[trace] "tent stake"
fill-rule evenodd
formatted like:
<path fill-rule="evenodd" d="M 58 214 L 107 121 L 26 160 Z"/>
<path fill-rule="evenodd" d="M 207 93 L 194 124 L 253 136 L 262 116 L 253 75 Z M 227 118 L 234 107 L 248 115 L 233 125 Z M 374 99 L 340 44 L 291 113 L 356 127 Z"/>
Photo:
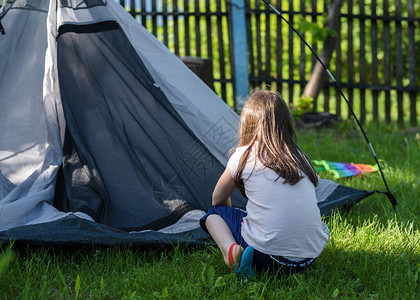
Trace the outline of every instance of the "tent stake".
<path fill-rule="evenodd" d="M 279 11 L 266 0 L 262 0 L 266 6 L 267 6 L 272 10 L 286 22 L 290 27 L 300 38 L 309 49 L 325 70 L 331 79 L 341 95 L 347 104 L 350 110 L 368 145 L 374 158 L 379 170 L 383 180 L 385 186 L 387 191 L 382 193 L 386 194 L 392 205 L 394 209 L 397 204 L 396 198 L 392 195 L 390 191 L 387 183 L 384 176 L 381 166 L 374 150 L 360 122 L 355 114 L 346 97 L 341 89 L 339 85 L 329 70 L 322 61 L 317 54 L 313 49 L 306 41 L 300 33 L 285 19 L 280 11 Z"/>

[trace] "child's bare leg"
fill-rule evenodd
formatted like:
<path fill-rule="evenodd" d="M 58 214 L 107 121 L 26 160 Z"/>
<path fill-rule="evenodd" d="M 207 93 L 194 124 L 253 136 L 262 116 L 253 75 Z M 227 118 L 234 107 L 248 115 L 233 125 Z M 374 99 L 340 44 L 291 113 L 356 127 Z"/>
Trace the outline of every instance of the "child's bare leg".
<path fill-rule="evenodd" d="M 216 214 L 212 214 L 207 217 L 205 223 L 207 229 L 221 251 L 226 265 L 230 267 L 229 258 L 229 249 L 232 244 L 236 242 L 229 228 L 224 220 L 220 216 Z M 232 252 L 234 263 L 237 266 L 239 266 L 241 256 L 244 250 L 241 245 L 237 245 L 233 247 Z"/>

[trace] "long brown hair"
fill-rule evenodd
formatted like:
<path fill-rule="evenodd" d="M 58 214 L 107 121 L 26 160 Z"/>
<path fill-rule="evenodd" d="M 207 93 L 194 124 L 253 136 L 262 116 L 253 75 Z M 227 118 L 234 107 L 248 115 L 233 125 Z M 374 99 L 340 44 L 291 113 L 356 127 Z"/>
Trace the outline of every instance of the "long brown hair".
<path fill-rule="evenodd" d="M 235 181 L 238 187 L 243 191 L 243 183 L 241 176 L 249 155 L 255 143 L 258 142 L 256 157 L 264 166 L 271 169 L 279 175 L 277 181 L 280 177 L 284 178 L 284 182 L 293 185 L 299 182 L 303 177 L 303 171 L 315 187 L 318 182 L 317 174 L 309 159 L 300 149 L 297 145 L 292 119 L 287 105 L 280 95 L 274 92 L 268 91 L 256 91 L 249 96 L 243 108 L 240 118 L 240 138 L 238 147 L 244 146 L 248 146 L 241 158 L 235 175 Z"/>

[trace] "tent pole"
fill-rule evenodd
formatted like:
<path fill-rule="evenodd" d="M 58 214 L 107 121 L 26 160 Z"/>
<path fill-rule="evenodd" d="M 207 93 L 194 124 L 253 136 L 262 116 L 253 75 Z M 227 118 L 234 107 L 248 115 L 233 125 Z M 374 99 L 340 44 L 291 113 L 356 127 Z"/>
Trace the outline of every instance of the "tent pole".
<path fill-rule="evenodd" d="M 249 83 L 248 64 L 247 45 L 246 24 L 245 11 L 244 6 L 245 8 L 244 0 L 231 0 L 232 14 L 232 21 L 234 62 L 234 74 L 235 84 L 234 82 L 236 97 L 236 110 L 241 111 L 249 93 Z"/>
<path fill-rule="evenodd" d="M 374 150 L 360 122 L 355 114 L 346 97 L 341 89 L 339 85 L 329 70 L 322 61 L 317 54 L 313 49 L 306 41 L 303 37 L 283 16 L 281 12 L 280 12 L 266 0 L 262 0 L 266 6 L 267 6 L 283 19 L 300 38 L 311 51 L 312 53 L 320 63 L 327 73 L 331 79 L 341 95 L 347 104 L 351 112 L 367 143 L 369 147 L 377 165 L 383 180 L 384 184 L 386 188 L 387 192 L 384 192 L 388 197 L 394 209 L 397 204 L 395 197 L 391 193 L 389 189 L 388 185 L 385 179 L 381 166 Z"/>

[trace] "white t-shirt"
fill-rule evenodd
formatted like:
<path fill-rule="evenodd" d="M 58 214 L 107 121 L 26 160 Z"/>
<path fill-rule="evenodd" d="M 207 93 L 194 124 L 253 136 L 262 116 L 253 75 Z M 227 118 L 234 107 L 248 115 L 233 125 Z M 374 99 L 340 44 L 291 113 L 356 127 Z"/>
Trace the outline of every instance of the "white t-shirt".
<path fill-rule="evenodd" d="M 328 242 L 328 230 L 322 221 L 317 203 L 314 185 L 306 176 L 295 185 L 283 184 L 284 179 L 280 178 L 275 181 L 278 176 L 273 170 L 264 167 L 258 159 L 255 163 L 255 145 L 249 155 L 248 160 L 242 173 L 241 178 L 244 182 L 245 189 L 248 200 L 246 207 L 247 214 L 242 223 L 241 234 L 245 241 L 259 251 L 266 254 L 282 256 L 296 260 L 307 258 L 317 258 Z M 235 178 L 240 158 L 248 146 L 238 147 L 229 160 L 227 165 L 230 169 L 232 177 Z"/>

